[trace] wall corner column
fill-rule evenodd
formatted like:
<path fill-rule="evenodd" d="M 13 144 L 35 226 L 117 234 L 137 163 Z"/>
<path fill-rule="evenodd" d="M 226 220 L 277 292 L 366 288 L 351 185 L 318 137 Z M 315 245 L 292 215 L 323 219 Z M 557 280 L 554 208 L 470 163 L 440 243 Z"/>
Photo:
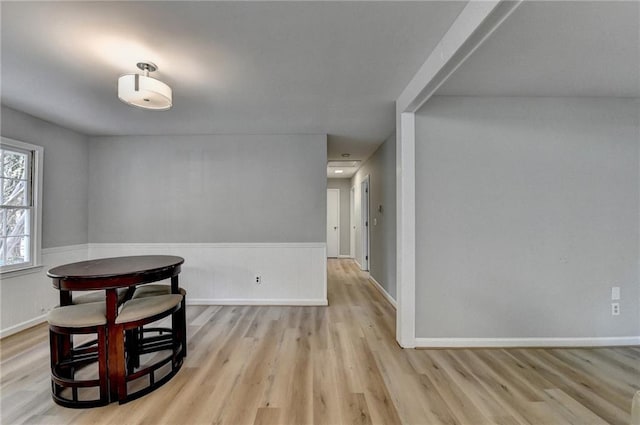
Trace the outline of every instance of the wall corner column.
<path fill-rule="evenodd" d="M 396 128 L 397 135 L 396 152 L 397 217 L 397 264 L 396 281 L 403 284 L 398 285 L 397 300 L 396 339 L 402 348 L 415 348 L 415 342 L 415 114 L 411 112 L 401 112 L 396 114 L 397 119 Z"/>

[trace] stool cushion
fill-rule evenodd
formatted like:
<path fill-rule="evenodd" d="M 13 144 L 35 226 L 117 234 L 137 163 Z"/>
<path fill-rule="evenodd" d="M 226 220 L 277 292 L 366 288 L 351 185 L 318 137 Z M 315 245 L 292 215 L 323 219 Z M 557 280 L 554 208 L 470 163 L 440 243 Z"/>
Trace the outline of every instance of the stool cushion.
<path fill-rule="evenodd" d="M 171 285 L 151 284 L 137 286 L 132 299 L 144 298 L 146 297 L 171 294 Z"/>
<path fill-rule="evenodd" d="M 171 294 L 171 285 L 151 284 L 145 284 L 137 287 L 132 299 L 143 298 L 152 296 L 165 295 Z M 182 288 L 178 288 L 181 295 L 186 295 L 186 291 Z"/>
<path fill-rule="evenodd" d="M 73 304 L 80 304 L 98 302 L 104 302 L 106 297 L 105 291 L 99 291 L 77 296 L 72 299 Z M 123 301 L 128 289 L 129 288 L 117 288 L 118 301 L 119 303 Z"/>
<path fill-rule="evenodd" d="M 140 320 L 159 314 L 180 304 L 182 301 L 183 296 L 179 294 L 170 294 L 134 299 L 126 302 L 116 319 L 116 323 L 126 323 Z"/>
<path fill-rule="evenodd" d="M 106 325 L 107 322 L 104 302 L 95 302 L 93 303 L 87 303 L 76 305 L 72 305 L 55 308 L 48 313 L 47 320 L 50 325 L 61 327 L 76 328 Z"/>

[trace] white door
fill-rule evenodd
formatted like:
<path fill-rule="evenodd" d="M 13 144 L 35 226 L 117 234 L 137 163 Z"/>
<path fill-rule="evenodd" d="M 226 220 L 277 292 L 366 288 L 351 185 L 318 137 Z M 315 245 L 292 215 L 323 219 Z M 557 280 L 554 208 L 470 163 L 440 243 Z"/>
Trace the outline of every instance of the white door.
<path fill-rule="evenodd" d="M 361 211 L 362 215 L 361 219 L 362 239 L 362 255 L 361 262 L 362 270 L 369 270 L 370 250 L 369 214 L 369 185 L 370 179 L 368 175 L 361 183 Z"/>
<path fill-rule="evenodd" d="M 355 205 L 355 187 L 352 187 L 350 193 L 350 253 L 350 257 L 355 259 L 356 230 Z"/>
<path fill-rule="evenodd" d="M 338 257 L 339 251 L 339 227 L 340 205 L 340 189 L 327 189 L 327 257 Z"/>

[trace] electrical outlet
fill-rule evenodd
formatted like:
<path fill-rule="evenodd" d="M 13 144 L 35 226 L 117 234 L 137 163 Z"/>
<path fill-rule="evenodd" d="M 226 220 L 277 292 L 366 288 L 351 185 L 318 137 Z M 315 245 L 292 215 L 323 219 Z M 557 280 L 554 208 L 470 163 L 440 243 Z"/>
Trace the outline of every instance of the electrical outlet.
<path fill-rule="evenodd" d="M 260 284 L 259 285 L 262 283 L 262 279 L 260 275 L 257 275 L 255 279 L 256 284 Z"/>
<path fill-rule="evenodd" d="M 611 303 L 611 313 L 613 316 L 617 316 L 620 315 L 620 307 L 619 303 Z"/>

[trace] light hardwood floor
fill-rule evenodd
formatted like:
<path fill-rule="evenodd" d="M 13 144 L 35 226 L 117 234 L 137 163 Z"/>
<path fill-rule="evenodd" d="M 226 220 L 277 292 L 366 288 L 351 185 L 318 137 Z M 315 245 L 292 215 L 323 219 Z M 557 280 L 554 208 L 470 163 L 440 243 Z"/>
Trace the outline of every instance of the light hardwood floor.
<path fill-rule="evenodd" d="M 394 343 L 395 312 L 350 260 L 328 260 L 329 307 L 188 307 L 189 355 L 183 368 L 173 380 L 153 393 L 126 405 L 112 404 L 106 407 L 84 410 L 65 409 L 54 404 L 49 394 L 48 347 L 46 326 L 39 326 L 2 340 L 0 344 L 1 368 L 0 392 L 2 424 L 30 423 L 51 424 L 393 424 L 629 424 L 631 396 L 640 386 L 640 348 L 543 349 L 403 350 Z"/>

